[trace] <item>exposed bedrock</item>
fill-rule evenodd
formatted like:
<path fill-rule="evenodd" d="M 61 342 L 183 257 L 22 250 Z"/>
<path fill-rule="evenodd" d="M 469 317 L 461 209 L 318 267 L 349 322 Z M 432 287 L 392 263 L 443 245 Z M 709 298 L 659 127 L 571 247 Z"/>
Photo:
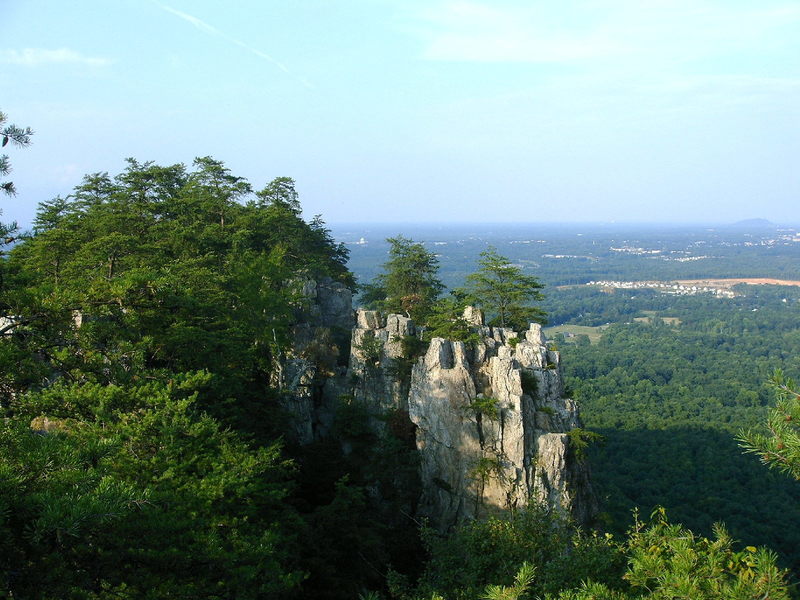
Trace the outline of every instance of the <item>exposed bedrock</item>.
<path fill-rule="evenodd" d="M 568 432 L 581 426 L 576 402 L 564 396 L 559 353 L 548 349 L 540 324 L 533 324 L 521 334 L 510 329 L 485 326 L 481 311 L 468 307 L 464 316 L 479 335 L 479 341 L 467 347 L 463 342 L 434 338 L 424 350 L 414 323 L 405 316 L 366 310 L 351 311 L 349 291 L 330 281 L 306 284 L 310 307 L 305 308 L 310 318 L 295 328 L 295 348 L 284 361 L 283 378 L 295 439 L 304 444 L 329 434 L 338 403 L 355 401 L 365 408 L 376 431 L 385 426 L 387 412 L 410 420 L 416 428 L 422 489 L 418 512 L 444 531 L 460 521 L 525 505 L 528 501 L 542 502 L 579 522 L 588 522 L 598 510 L 587 467 L 576 457 Z"/>
<path fill-rule="evenodd" d="M 444 530 L 461 520 L 525 505 L 530 500 L 542 502 L 580 522 L 588 522 L 598 510 L 586 465 L 576 458 L 567 432 L 581 425 L 577 407 L 571 399 L 564 398 L 558 363 L 558 353 L 547 350 L 540 326 L 534 323 L 522 339 L 508 329 L 482 327 L 480 343 L 469 353 L 463 343 L 435 338 L 413 369 L 408 400 L 410 418 L 417 427 L 417 445 L 421 455 L 421 476 L 423 488 L 420 511 Z"/>

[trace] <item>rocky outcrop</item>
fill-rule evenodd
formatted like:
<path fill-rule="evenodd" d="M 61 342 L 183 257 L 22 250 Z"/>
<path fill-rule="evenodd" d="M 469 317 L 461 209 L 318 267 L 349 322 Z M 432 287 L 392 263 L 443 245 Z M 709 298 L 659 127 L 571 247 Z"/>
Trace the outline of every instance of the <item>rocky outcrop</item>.
<path fill-rule="evenodd" d="M 562 511 L 572 517 L 576 522 L 584 524 L 591 522 L 599 511 L 598 503 L 592 489 L 588 468 L 576 459 L 567 433 L 544 433 L 537 438 L 536 454 L 537 458 L 535 474 L 536 478 L 532 491 L 532 499 L 548 506 L 560 507 Z"/>
<path fill-rule="evenodd" d="M 405 341 L 416 334 L 415 327 L 411 319 L 397 314 L 390 314 L 384 317 L 377 311 L 358 310 L 356 314 L 356 325 L 352 333 L 352 337 L 349 370 L 353 396 L 377 414 L 392 409 L 407 410 L 407 402 L 410 372 L 403 372 L 407 352 L 404 347 Z"/>
<path fill-rule="evenodd" d="M 522 340 L 512 330 L 481 327 L 481 340 L 470 353 L 462 343 L 435 338 L 413 370 L 408 401 L 410 417 L 417 427 L 417 443 L 421 458 L 422 497 L 419 511 L 444 529 L 464 519 L 478 517 L 482 514 L 522 506 L 532 498 L 582 522 L 588 521 L 597 509 L 586 467 L 573 455 L 568 432 L 581 424 L 574 401 L 564 397 L 558 365 L 558 353 L 548 350 L 539 325 L 533 324 Z"/>
<path fill-rule="evenodd" d="M 331 427 L 338 397 L 346 391 L 347 365 L 350 353 L 350 335 L 354 322 L 352 306 L 352 293 L 346 286 L 329 278 L 318 280 L 306 279 L 295 281 L 301 299 L 292 330 L 292 343 L 287 353 L 276 361 L 274 386 L 281 390 L 281 401 L 289 422 L 287 434 L 292 441 L 302 444 L 307 444 L 328 434 Z"/>
<path fill-rule="evenodd" d="M 421 357 L 415 354 L 421 345 L 414 324 L 408 317 L 365 310 L 349 311 L 349 290 L 330 281 L 305 284 L 310 307 L 306 309 L 307 319 L 295 328 L 295 346 L 284 362 L 285 405 L 292 418 L 295 439 L 304 444 L 329 434 L 339 402 L 355 402 L 367 410 L 372 428 L 378 433 L 385 425 L 388 412 L 397 418 L 410 419 L 419 455 L 422 492 L 417 511 L 443 530 L 463 520 L 523 506 L 531 500 L 542 502 L 580 522 L 587 522 L 598 510 L 586 467 L 576 456 L 568 433 L 581 426 L 576 403 L 564 395 L 558 353 L 548 349 L 541 327 L 535 323 L 521 335 L 510 329 L 485 326 L 482 312 L 468 308 L 463 317 L 478 332 L 479 341 L 468 346 L 462 342 L 433 338 Z M 334 338 L 346 332 L 350 340 L 343 342 Z"/>

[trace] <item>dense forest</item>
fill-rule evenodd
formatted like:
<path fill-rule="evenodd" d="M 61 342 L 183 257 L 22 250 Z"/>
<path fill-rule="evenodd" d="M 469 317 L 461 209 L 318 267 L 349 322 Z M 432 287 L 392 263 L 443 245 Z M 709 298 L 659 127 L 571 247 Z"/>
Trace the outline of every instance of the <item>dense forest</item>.
<path fill-rule="evenodd" d="M 442 280 L 448 288 L 460 286 L 475 267 L 476 257 L 489 245 L 547 285 L 550 292 L 558 286 L 582 284 L 599 280 L 655 280 L 762 277 L 796 280 L 800 279 L 800 243 L 794 242 L 795 228 L 780 228 L 774 225 L 752 230 L 733 226 L 627 224 L 482 223 L 442 225 L 337 225 L 334 229 L 335 237 L 349 242 L 348 247 L 351 252 L 349 267 L 362 281 L 369 281 L 379 273 L 389 243 L 383 240 L 401 231 L 423 244 L 440 259 Z"/>
<path fill-rule="evenodd" d="M 674 297 L 636 291 L 636 299 L 621 293 L 611 295 L 584 289 L 561 291 L 561 313 L 580 325 L 611 322 L 595 345 L 556 335 L 570 384 L 581 403 L 585 425 L 604 435 L 605 443 L 593 448 L 591 461 L 595 483 L 603 494 L 610 528 L 621 532 L 630 521 L 630 509 L 636 505 L 647 511 L 659 504 L 669 508 L 672 517 L 699 532 L 710 532 L 714 522 L 723 520 L 737 539 L 768 545 L 782 554 L 784 562 L 798 570 L 800 515 L 797 499 L 800 486 L 785 477 L 765 470 L 753 457 L 743 455 L 735 439 L 741 429 L 759 425 L 776 396 L 768 381 L 777 367 L 797 376 L 800 342 L 798 290 L 793 288 L 742 286 L 736 298 L 718 299 L 710 296 Z"/>
<path fill-rule="evenodd" d="M 405 510 L 415 502 L 415 451 L 407 433 L 386 415 L 388 426 L 376 432 L 359 406 L 342 402 L 335 417 L 333 436 L 302 447 L 287 439 L 277 371 L 307 302 L 301 291 L 304 278 L 328 278 L 355 289 L 346 247 L 336 242 L 319 217 L 305 222 L 292 179 L 279 177 L 257 191 L 218 161 L 204 156 L 190 168 L 130 160 L 122 174 L 90 174 L 68 195 L 41 204 L 31 233 L 16 233 L 0 262 L 0 429 L 0 595 L 10 598 L 500 598 L 787 598 L 789 581 L 771 550 L 736 544 L 721 526 L 696 534 L 670 522 L 662 509 L 638 517 L 623 534 L 583 531 L 537 505 L 462 526 L 445 536 Z M 542 285 L 493 249 L 486 249 L 464 289 L 443 297 L 437 257 L 409 239 L 395 238 L 393 252 L 370 287 L 373 302 L 385 309 L 414 313 L 430 329 L 469 340 L 469 330 L 456 316 L 467 300 L 483 303 L 496 323 L 515 324 L 543 315 L 521 296 L 536 298 Z M 596 429 L 634 429 L 602 411 L 615 386 L 646 378 L 607 364 L 610 381 L 594 390 L 579 388 L 578 377 L 596 378 L 589 370 L 641 351 L 630 332 L 650 336 L 649 349 L 669 327 L 655 323 L 613 332 L 594 348 L 598 361 L 572 355 L 575 393 L 585 399 Z M 661 423 L 687 428 L 698 410 L 706 419 L 770 403 L 770 394 L 722 385 L 722 408 L 697 399 L 685 374 L 684 389 L 669 390 L 670 413 L 648 425 L 661 432 Z M 676 378 L 664 363 L 625 363 L 665 380 Z M 762 321 L 747 314 L 741 320 L 754 334 L 740 352 L 753 352 Z M 722 327 L 708 328 L 722 346 L 740 343 Z M 619 358 L 610 356 L 617 344 L 632 348 Z M 608 483 L 629 495 L 623 477 Z M 710 360 L 697 368 L 730 368 Z M 767 354 L 759 368 L 767 369 L 773 355 Z M 705 332 L 686 327 L 687 337 Z M 608 513 L 625 504 L 617 498 Z M 719 481 L 721 496 L 730 483 Z"/>

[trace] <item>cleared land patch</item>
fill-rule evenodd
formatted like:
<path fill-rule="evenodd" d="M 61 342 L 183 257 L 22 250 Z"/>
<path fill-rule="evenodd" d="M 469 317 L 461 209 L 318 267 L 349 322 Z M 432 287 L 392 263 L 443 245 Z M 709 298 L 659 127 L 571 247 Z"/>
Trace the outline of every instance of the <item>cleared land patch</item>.
<path fill-rule="evenodd" d="M 675 317 L 658 317 L 654 315 L 647 315 L 649 316 L 636 317 L 632 320 L 636 322 L 652 323 L 654 319 L 659 319 L 665 323 L 671 325 L 679 325 L 683 322 L 679 318 Z M 642 311 L 645 312 L 652 312 L 650 311 Z"/>
<path fill-rule="evenodd" d="M 704 286 L 729 289 L 738 284 L 793 286 L 800 287 L 800 280 L 786 280 L 767 278 L 720 278 L 718 279 L 705 279 L 683 280 L 677 280 L 676 283 L 684 285 L 700 286 Z"/>
<path fill-rule="evenodd" d="M 583 335 L 587 335 L 591 343 L 596 343 L 602 336 L 603 332 L 609 325 L 603 325 L 595 327 L 567 324 L 552 327 L 548 327 L 543 330 L 546 336 L 550 339 L 555 335 L 559 333 L 564 334 L 566 342 L 575 341 L 571 336 Z"/>

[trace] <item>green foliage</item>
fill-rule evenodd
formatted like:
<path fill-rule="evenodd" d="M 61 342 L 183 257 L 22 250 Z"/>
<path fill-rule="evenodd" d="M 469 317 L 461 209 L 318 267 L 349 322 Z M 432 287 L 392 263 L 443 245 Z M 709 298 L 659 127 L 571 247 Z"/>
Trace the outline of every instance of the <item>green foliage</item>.
<path fill-rule="evenodd" d="M 36 355 L 41 365 L 32 369 L 75 380 L 125 384 L 140 367 L 168 373 L 205 369 L 214 373 L 205 408 L 238 427 L 276 422 L 272 419 L 241 419 L 241 413 L 229 410 L 231 397 L 261 412 L 275 359 L 283 353 L 300 301 L 290 280 L 300 274 L 312 277 L 331 277 L 352 285 L 352 275 L 346 270 L 347 250 L 334 242 L 318 218 L 307 224 L 300 217 L 292 180 L 282 177 L 266 187 L 259 202 L 240 203 L 250 192 L 250 185 L 212 158 L 198 158 L 191 173 L 181 164 L 164 167 L 129 159 L 128 168 L 114 179 L 105 174 L 87 176 L 68 199 L 59 198 L 40 207 L 33 236 L 15 248 L 4 268 L 8 274 L 2 300 L 6 314 L 21 315 L 28 333 L 4 338 L 0 358 L 19 367 L 8 371 L 5 387 L 21 392 L 34 382 L 22 378 L 24 356 Z"/>
<path fill-rule="evenodd" d="M 466 304 L 465 300 L 457 295 L 452 294 L 438 300 L 434 305 L 426 323 L 424 338 L 430 340 L 436 337 L 451 340 L 462 341 L 468 344 L 473 344 L 480 340 L 474 328 L 462 317 Z"/>
<path fill-rule="evenodd" d="M 536 277 L 525 275 L 520 267 L 516 266 L 507 258 L 498 254 L 494 246 L 480 253 L 481 258 L 478 262 L 480 269 L 466 277 L 469 294 L 476 304 L 493 316 L 489 321 L 490 325 L 508 326 L 518 330 L 526 330 L 530 321 L 543 322 L 545 316 L 541 309 L 531 306 L 531 302 L 544 299 L 540 291 L 543 286 Z"/>
<path fill-rule="evenodd" d="M 359 401 L 351 395 L 340 395 L 334 419 L 334 432 L 336 439 L 355 446 L 355 449 L 363 454 L 373 445 L 376 436 L 374 430 L 370 424 L 370 411 L 364 402 Z"/>
<path fill-rule="evenodd" d="M 579 334 L 575 336 L 575 342 L 578 347 L 584 348 L 592 344 L 587 334 Z"/>
<path fill-rule="evenodd" d="M 797 571 L 800 566 L 800 524 L 799 483 L 764 469 L 752 456 L 743 456 L 736 442 L 737 433 L 749 430 L 759 432 L 775 393 L 765 381 L 778 365 L 794 376 L 800 351 L 798 316 L 797 290 L 764 288 L 753 289 L 752 295 L 723 300 L 705 297 L 651 297 L 638 293 L 635 302 L 626 294 L 609 295 L 594 292 L 613 313 L 617 306 L 632 304 L 643 310 L 659 309 L 664 316 L 680 318 L 682 325 L 674 328 L 660 322 L 611 324 L 597 343 L 581 349 L 569 344 L 562 346 L 562 363 L 567 384 L 574 390 L 586 427 L 603 435 L 607 442 L 588 451 L 595 489 L 604 497 L 610 530 L 620 536 L 627 528 L 632 507 L 649 511 L 656 505 L 664 505 L 673 517 L 698 534 L 711 537 L 713 522 L 724 521 L 734 537 L 756 545 L 766 545 L 779 553 L 781 564 Z M 553 292 L 570 298 L 571 290 Z"/>
<path fill-rule="evenodd" d="M 0 112 L 0 145 L 4 148 L 9 144 L 20 147 L 27 147 L 30 143 L 30 138 L 34 132 L 28 127 L 22 128 L 12 124 L 7 124 L 7 117 L 4 113 Z M 0 176 L 5 176 L 10 173 L 11 169 L 9 158 L 6 154 L 0 155 Z M 17 193 L 12 182 L 8 181 L 0 182 L 0 189 L 5 195 L 13 196 Z"/>
<path fill-rule="evenodd" d="M 359 352 L 364 362 L 370 367 L 376 367 L 380 366 L 384 351 L 384 343 L 380 338 L 376 337 L 373 331 L 369 330 L 364 332 L 360 342 L 353 347 Z"/>
<path fill-rule="evenodd" d="M 406 592 L 407 598 L 429 598 L 434 593 L 450 600 L 478 599 L 491 590 L 496 593 L 505 587 L 509 592 L 519 584 L 517 577 L 521 571 L 528 574 L 535 569 L 536 578 L 531 581 L 526 578 L 527 597 L 537 597 L 576 587 L 584 580 L 594 578 L 616 589 L 622 588 L 625 559 L 620 546 L 607 536 L 587 535 L 573 528 L 555 514 L 537 506 L 531 506 L 503 517 L 489 517 L 485 520 L 465 523 L 449 536 L 441 536 L 428 529 L 424 535 L 430 558 L 415 590 Z"/>
<path fill-rule="evenodd" d="M 500 418 L 500 409 L 499 400 L 496 398 L 479 395 L 469 405 L 469 410 L 473 412 L 477 417 L 479 415 L 483 418 L 495 421 Z"/>
<path fill-rule="evenodd" d="M 498 478 L 502 477 L 502 461 L 499 456 L 491 452 L 484 452 L 475 462 L 468 472 L 468 477 L 486 482 L 485 481 L 491 478 Z"/>
<path fill-rule="evenodd" d="M 585 460 L 586 456 L 586 452 L 591 444 L 601 442 L 605 439 L 601 434 L 576 427 L 567 432 L 570 443 L 570 447 L 574 454 L 577 460 L 581 462 Z"/>
<path fill-rule="evenodd" d="M 353 598 L 365 587 L 375 589 L 385 584 L 383 575 L 390 564 L 408 573 L 414 574 L 421 551 L 416 527 L 411 517 L 419 492 L 418 464 L 413 427 L 405 411 L 395 410 L 383 415 L 376 414 L 352 397 L 342 397 L 338 407 L 334 425 L 335 438 L 306 447 L 298 460 L 314 468 L 302 473 L 296 501 L 302 503 L 308 527 L 303 536 L 302 563 L 310 575 L 302 587 L 308 598 Z"/>
<path fill-rule="evenodd" d="M 769 410 L 767 420 L 768 435 L 751 430 L 740 432 L 738 439 L 745 451 L 758 455 L 763 463 L 800 480 L 800 394 L 794 381 L 784 375 L 779 369 L 773 376 L 771 383 L 779 398 L 777 405 Z"/>
<path fill-rule="evenodd" d="M 304 300 L 298 293 L 303 280 L 332 278 L 352 287 L 345 246 L 336 243 L 319 218 L 303 222 L 293 180 L 279 177 L 250 200 L 251 186 L 211 157 L 198 158 L 190 171 L 181 164 L 163 167 L 130 159 L 126 170 L 113 178 L 104 173 L 87 176 L 70 196 L 41 204 L 33 233 L 2 262 L 0 361 L 0 423 L 9 429 L 0 463 L 0 594 L 34 598 L 287 597 L 302 593 L 313 575 L 331 568 L 323 551 L 304 557 L 302 537 L 333 533 L 335 520 L 308 517 L 332 498 L 314 498 L 315 507 L 300 511 L 293 481 L 302 480 L 294 466 L 314 469 L 314 464 L 287 462 L 278 440 L 283 422 L 277 401 L 283 382 L 276 364 L 284 355 Z M 333 334 L 315 339 L 305 352 L 321 353 L 336 342 Z M 357 506 L 361 485 L 342 491 L 339 506 Z M 323 373 L 336 365 L 319 360 Z M 30 424 L 47 432 L 32 433 Z"/>
<path fill-rule="evenodd" d="M 423 245 L 399 235 L 386 241 L 390 244 L 388 261 L 383 264 L 383 273 L 377 276 L 366 290 L 365 298 L 386 312 L 402 313 L 412 318 L 419 324 L 424 324 L 444 286 L 438 278 L 438 259 L 434 253 L 427 251 Z"/>
<path fill-rule="evenodd" d="M 563 600 L 707 599 L 728 598 L 734 599 L 789 598 L 788 573 L 777 568 L 775 553 L 749 546 L 740 551 L 734 549 L 732 540 L 722 526 L 715 526 L 713 539 L 698 536 L 680 525 L 668 523 L 664 509 L 654 511 L 650 523 L 643 523 L 637 518 L 625 541 L 617 544 L 611 536 L 583 535 L 540 509 L 529 509 L 505 519 L 493 518 L 465 525 L 448 538 L 440 538 L 428 531 L 426 535 L 432 557 L 416 589 L 395 596 L 420 599 L 436 596 L 455 599 L 542 597 Z"/>
<path fill-rule="evenodd" d="M 512 585 L 508 586 L 496 585 L 491 585 L 487 586 L 481 598 L 487 600 L 518 600 L 526 593 L 533 583 L 535 574 L 535 567 L 525 561 L 519 568 Z"/>
<path fill-rule="evenodd" d="M 277 444 L 254 449 L 196 408 L 201 390 L 208 385 L 208 374 L 177 375 L 169 385 L 152 381 L 123 387 L 94 384 L 59 384 L 17 400 L 13 417 L 5 420 L 0 441 L 0 485 L 3 507 L 0 527 L 7 550 L 0 561 L 6 593 L 19 597 L 68 597 L 91 592 L 95 598 L 112 598 L 123 592 L 130 597 L 165 597 L 183 593 L 195 597 L 217 597 L 224 591 L 246 599 L 292 591 L 302 579 L 302 573 L 291 566 L 288 554 L 294 516 L 285 504 L 288 464 L 281 459 Z M 59 415 L 35 420 L 47 429 L 36 433 L 25 425 L 35 414 Z"/>
<path fill-rule="evenodd" d="M 403 386 L 409 386 L 413 367 L 419 357 L 423 355 L 427 349 L 428 343 L 416 335 L 408 335 L 398 338 L 396 335 L 393 341 L 401 344 L 402 351 L 401 356 L 393 358 L 393 364 L 389 367 L 388 372 L 391 376 L 396 378 Z"/>
<path fill-rule="evenodd" d="M 713 540 L 698 536 L 679 525 L 670 524 L 662 508 L 654 513 L 649 527 L 636 520 L 626 545 L 626 551 L 629 557 L 629 567 L 625 577 L 634 590 L 648 591 L 648 597 L 705 599 L 728 598 L 789 598 L 786 573 L 777 568 L 775 554 L 767 550 L 748 547 L 739 553 L 732 549 L 733 541 L 721 525 L 715 525 Z"/>

